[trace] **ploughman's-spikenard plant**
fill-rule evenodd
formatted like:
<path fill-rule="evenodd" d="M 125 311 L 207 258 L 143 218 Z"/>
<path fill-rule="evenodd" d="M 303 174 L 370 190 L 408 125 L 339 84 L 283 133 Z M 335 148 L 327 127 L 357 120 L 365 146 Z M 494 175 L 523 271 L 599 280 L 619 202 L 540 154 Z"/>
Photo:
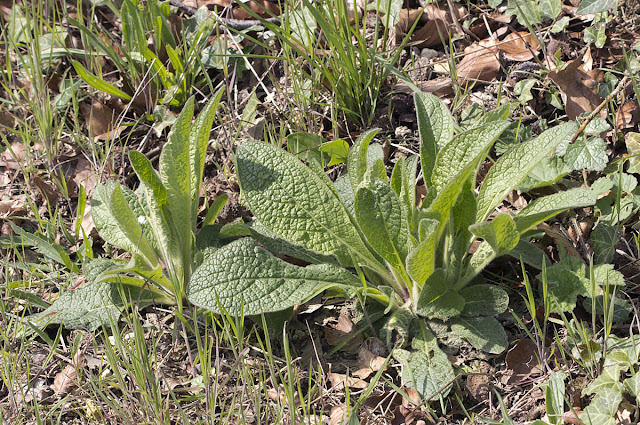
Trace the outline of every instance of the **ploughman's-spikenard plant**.
<path fill-rule="evenodd" d="M 533 245 L 527 240 L 536 225 L 567 209 L 591 205 L 596 201 L 589 189 L 577 188 L 539 198 L 520 211 L 496 213 L 496 208 L 539 162 L 570 141 L 579 126 L 571 122 L 551 128 L 535 138 L 515 145 L 492 165 L 476 194 L 476 173 L 496 140 L 511 123 L 498 119 L 457 134 L 457 125 L 444 104 L 436 97 L 426 94 L 416 94 L 420 139 L 420 155 L 398 160 L 388 177 L 379 146 L 371 143 L 378 130 L 365 131 L 350 148 L 346 161 L 347 171 L 333 183 L 316 161 L 305 162 L 275 145 L 257 141 L 245 142 L 237 149 L 236 170 L 243 194 L 257 221 L 247 224 L 233 223 L 220 231 L 229 236 L 248 235 L 214 251 L 193 274 L 187 290 L 188 301 L 213 312 L 226 312 L 232 315 L 255 315 L 287 309 L 329 289 L 384 305 L 386 316 L 383 336 L 394 349 L 394 356 L 403 363 L 403 380 L 412 383 L 425 399 L 448 393 L 454 372 L 434 335 L 447 334 L 461 337 L 477 348 L 492 353 L 501 353 L 508 345 L 505 331 L 495 316 L 506 311 L 509 296 L 500 286 L 479 283 L 474 279 L 494 258 L 509 253 L 516 257 L 536 257 Z M 429 194 L 418 206 L 416 195 L 418 163 Z M 300 267 L 273 255 L 284 254 L 305 260 L 310 265 Z M 475 240 L 482 240 L 472 254 L 470 249 Z"/>

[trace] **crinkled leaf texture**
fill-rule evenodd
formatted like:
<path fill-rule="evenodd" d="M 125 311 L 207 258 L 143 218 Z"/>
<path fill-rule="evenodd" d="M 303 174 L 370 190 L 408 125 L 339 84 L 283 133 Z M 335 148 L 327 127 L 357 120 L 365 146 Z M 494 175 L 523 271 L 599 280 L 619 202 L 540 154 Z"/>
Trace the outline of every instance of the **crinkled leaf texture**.
<path fill-rule="evenodd" d="M 470 317 L 460 316 L 452 319 L 451 326 L 452 331 L 465 339 L 472 344 L 475 348 L 494 354 L 499 354 L 505 350 L 508 342 L 506 333 L 500 323 L 494 317 Z"/>
<path fill-rule="evenodd" d="M 128 302 L 121 297 L 121 290 L 133 302 L 140 301 L 143 306 L 152 301 L 151 293 L 147 291 L 141 291 L 139 287 L 131 286 L 115 281 L 111 282 L 101 282 L 88 284 L 78 289 L 67 291 L 62 295 L 48 308 L 43 312 L 30 316 L 27 320 L 36 327 L 43 327 L 53 324 L 64 324 L 67 329 L 81 329 L 92 331 L 103 325 L 107 326 L 118 321 L 120 315 Z"/>
<path fill-rule="evenodd" d="M 351 249 L 366 263 L 377 263 L 363 243 L 353 222 L 334 188 L 294 156 L 275 146 L 262 142 L 244 142 L 238 150 L 236 157 L 236 166 L 239 180 L 250 208 L 259 220 L 281 238 L 316 252 L 327 255 L 334 255 L 344 264 L 349 262 Z"/>
<path fill-rule="evenodd" d="M 410 352 L 405 350 L 399 349 L 394 350 L 393 354 L 395 358 L 403 364 L 402 375 L 402 379 L 403 383 L 412 383 L 415 388 L 422 396 L 427 401 L 446 396 L 450 391 L 452 383 L 455 378 L 455 374 L 451 365 L 445 353 L 440 349 L 434 336 L 428 331 L 424 330 L 421 335 L 414 338 L 412 345 L 414 351 Z"/>
<path fill-rule="evenodd" d="M 361 284 L 356 276 L 339 267 L 327 264 L 313 265 L 305 267 L 295 266 L 273 256 L 252 239 L 244 238 L 226 245 L 207 258 L 194 273 L 187 290 L 187 298 L 193 304 L 211 311 L 220 313 L 224 311 L 233 316 L 258 314 L 283 310 L 296 304 L 304 302 L 325 289 L 342 285 L 352 286 Z"/>

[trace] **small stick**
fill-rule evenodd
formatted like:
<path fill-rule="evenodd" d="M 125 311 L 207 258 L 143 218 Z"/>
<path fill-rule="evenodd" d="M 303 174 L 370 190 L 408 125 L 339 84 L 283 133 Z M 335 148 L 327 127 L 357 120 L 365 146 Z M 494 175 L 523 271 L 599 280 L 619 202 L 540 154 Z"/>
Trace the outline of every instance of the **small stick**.
<path fill-rule="evenodd" d="M 263 20 L 243 20 L 227 18 L 223 18 L 219 16 L 215 16 L 218 21 L 216 27 L 213 28 L 214 33 L 218 25 L 221 25 L 237 31 L 242 31 L 257 25 L 263 25 L 264 22 L 275 24 L 279 24 L 281 19 L 280 19 L 282 15 L 270 18 L 266 18 Z M 186 5 L 178 0 L 170 0 L 170 4 L 183 11 L 186 15 L 193 16 L 197 11 L 197 9 L 191 6 Z"/>
<path fill-rule="evenodd" d="M 589 114 L 571 139 L 570 144 L 574 143 L 587 126 L 595 117 L 605 107 L 608 102 L 620 93 L 628 80 L 628 76 L 625 76 L 618 84 L 614 90 Z"/>

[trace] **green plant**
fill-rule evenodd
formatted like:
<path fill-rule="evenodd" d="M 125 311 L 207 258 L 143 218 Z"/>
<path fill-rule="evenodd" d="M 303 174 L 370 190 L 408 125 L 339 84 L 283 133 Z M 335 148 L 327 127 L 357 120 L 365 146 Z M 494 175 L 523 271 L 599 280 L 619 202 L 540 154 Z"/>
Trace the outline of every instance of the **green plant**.
<path fill-rule="evenodd" d="M 510 124 L 502 120 L 490 121 L 456 135 L 456 123 L 442 102 L 434 96 L 420 93 L 415 95 L 421 141 L 421 155 L 399 160 L 388 179 L 379 146 L 369 144 L 378 131 L 366 131 L 356 141 L 347 155 L 347 171 L 333 184 L 326 176 L 320 164 L 311 160 L 307 166 L 293 155 L 264 142 L 246 142 L 237 150 L 236 171 L 246 200 L 259 222 L 246 225 L 235 222 L 220 231 L 223 236 L 251 235 L 255 237 L 239 239 L 217 250 L 196 270 L 186 291 L 189 302 L 215 312 L 224 310 L 233 315 L 252 315 L 281 310 L 306 300 L 328 288 L 379 302 L 390 315 L 382 331 L 389 345 L 411 342 L 415 354 L 397 349 L 394 355 L 405 363 L 404 375 L 426 399 L 447 391 L 454 377 L 452 368 L 433 335 L 435 328 L 440 335 L 450 331 L 484 351 L 498 353 L 506 349 L 506 334 L 494 315 L 504 312 L 508 304 L 508 293 L 496 286 L 470 283 L 495 257 L 508 253 L 540 259 L 543 255 L 525 240 L 533 226 L 571 207 L 591 205 L 596 201 L 589 189 L 578 188 L 540 198 L 515 214 L 501 213 L 488 220 L 501 201 L 541 161 L 558 146 L 569 141 L 577 129 L 576 123 L 567 123 L 548 130 L 536 138 L 513 147 L 497 161 L 487 175 L 477 196 L 474 191 L 476 172 L 497 138 Z M 418 161 L 429 192 L 418 208 L 415 187 Z M 272 255 L 268 249 L 313 263 L 306 267 L 295 266 Z M 484 240 L 471 255 L 468 251 L 476 238 Z"/>
<path fill-rule="evenodd" d="M 128 296 L 144 305 L 151 302 L 176 304 L 181 312 L 187 283 L 193 271 L 203 259 L 211 244 L 218 244 L 215 228 L 209 225 L 196 234 L 202 176 L 211 127 L 222 95 L 220 89 L 193 122 L 194 99 L 189 100 L 173 126 L 160 156 L 159 171 L 155 170 L 145 156 L 135 150 L 129 151 L 129 159 L 142 184 L 135 192 L 111 180 L 97 187 L 91 204 L 94 223 L 101 236 L 110 244 L 130 253 L 130 260 L 84 257 L 81 269 L 88 283 L 78 289 L 65 292 L 46 310 L 30 317 L 30 322 L 37 324 L 62 323 L 71 328 L 94 329 L 103 324 L 107 324 L 124 309 Z M 79 271 L 62 248 L 14 226 L 25 243 L 39 248 L 49 257 L 73 271 Z M 210 205 L 204 223 L 213 223 L 227 197 L 222 197 L 221 201 Z"/>
<path fill-rule="evenodd" d="M 317 88 L 329 91 L 339 110 L 343 112 L 348 122 L 365 128 L 371 125 L 376 107 L 391 72 L 384 65 L 396 66 L 409 35 L 405 39 L 404 44 L 388 50 L 391 31 L 398 21 L 402 2 L 395 0 L 378 1 L 370 5 L 368 9 L 375 9 L 375 14 L 364 13 L 360 18 L 355 5 L 343 0 L 333 0 L 326 2 L 316 2 L 302 0 L 300 5 L 283 13 L 283 25 L 278 25 L 262 20 L 264 25 L 277 36 L 283 48 L 283 56 L 294 65 L 290 70 L 293 85 L 303 89 L 291 95 L 298 97 L 307 92 L 309 97 L 314 95 L 305 82 L 314 81 Z M 299 67 L 300 57 L 310 65 L 309 70 Z M 307 98 L 298 102 L 305 105 Z M 373 28 L 373 34 L 368 33 Z M 377 42 L 371 43 L 371 38 Z"/>

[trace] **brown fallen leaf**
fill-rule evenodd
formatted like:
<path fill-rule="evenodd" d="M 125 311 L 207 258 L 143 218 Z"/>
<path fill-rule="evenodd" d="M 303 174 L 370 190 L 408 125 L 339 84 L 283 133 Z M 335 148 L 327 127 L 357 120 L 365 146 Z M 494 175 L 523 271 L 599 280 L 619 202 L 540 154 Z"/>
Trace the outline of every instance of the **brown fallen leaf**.
<path fill-rule="evenodd" d="M 533 35 L 527 32 L 520 32 L 514 31 L 506 36 L 497 46 L 504 54 L 505 58 L 514 61 L 528 61 L 540 52 L 540 46 Z"/>
<path fill-rule="evenodd" d="M 634 128 L 640 121 L 640 108 L 636 100 L 626 100 L 618 109 L 616 112 L 616 128 L 619 130 Z"/>
<path fill-rule="evenodd" d="M 78 387 L 77 380 L 78 382 L 78 376 L 76 368 L 73 364 L 67 364 L 63 370 L 58 373 L 54 379 L 53 388 L 55 393 L 59 396 L 64 396 L 68 394 L 74 390 Z"/>
<path fill-rule="evenodd" d="M 527 338 L 521 340 L 506 354 L 505 361 L 509 370 L 513 372 L 507 383 L 512 384 L 524 380 L 533 374 L 537 374 L 541 373 L 541 369 L 539 363 L 537 355 L 537 345 L 531 340 Z"/>
<path fill-rule="evenodd" d="M 457 73 L 460 84 L 473 81 L 487 82 L 495 79 L 500 71 L 500 63 L 498 57 L 498 50 L 495 39 L 487 38 L 471 45 L 464 49 L 464 56 L 457 67 Z"/>
<path fill-rule="evenodd" d="M 487 400 L 490 394 L 491 388 L 490 380 L 487 374 L 481 373 L 472 373 L 467 376 L 465 384 L 471 398 L 478 402 L 482 401 Z"/>
<path fill-rule="evenodd" d="M 254 13 L 263 18 L 269 18 L 275 16 L 279 16 L 281 13 L 278 2 L 272 2 L 268 0 L 252 0 L 245 3 Z M 232 16 L 234 19 L 245 20 L 253 20 L 256 18 L 242 8 L 238 7 L 233 9 Z"/>
<path fill-rule="evenodd" d="M 325 336 L 327 343 L 333 346 L 337 346 L 343 344 L 340 349 L 347 352 L 354 353 L 358 352 L 360 346 L 363 341 L 362 333 L 358 330 L 346 314 L 344 312 L 339 315 L 338 322 L 335 326 L 325 329 Z"/>
<path fill-rule="evenodd" d="M 90 104 L 86 103 L 81 103 L 80 107 L 80 111 L 86 123 L 88 130 L 93 134 L 96 139 L 113 129 L 115 120 L 115 114 L 113 109 L 106 105 L 98 101 L 94 101 Z"/>
<path fill-rule="evenodd" d="M 341 390 L 345 389 L 345 385 L 350 388 L 359 389 L 365 389 L 369 384 L 362 379 L 356 377 L 350 376 L 348 377 L 344 374 L 332 373 L 327 374 L 329 381 L 334 389 Z"/>
<path fill-rule="evenodd" d="M 409 41 L 417 47 L 430 47 L 444 45 L 449 39 L 451 34 L 455 29 L 454 19 L 446 3 L 428 4 L 422 9 L 402 9 L 400 13 L 400 18 L 396 27 L 398 42 L 404 37 L 418 19 L 419 21 Z M 456 11 L 459 17 L 463 17 L 467 15 L 467 11 L 462 5 L 456 5 Z"/>
<path fill-rule="evenodd" d="M 373 353 L 363 346 L 361 346 L 358 353 L 358 367 L 365 369 L 369 369 L 374 372 L 376 372 L 383 368 L 387 360 L 384 357 L 378 356 Z"/>
<path fill-rule="evenodd" d="M 583 113 L 593 111 L 600 104 L 602 99 L 597 95 L 594 89 L 597 84 L 592 75 L 583 69 L 581 57 L 568 63 L 567 67 L 562 70 L 551 71 L 548 75 L 551 80 L 555 83 L 562 92 L 565 105 L 565 112 L 570 120 L 574 120 Z M 606 107 L 599 114 L 604 118 L 606 115 Z"/>
<path fill-rule="evenodd" d="M 439 97 L 443 97 L 453 93 L 453 86 L 450 78 L 440 80 L 418 81 L 414 81 L 414 84 L 424 92 L 433 94 Z M 413 90 L 405 83 L 399 82 L 394 87 L 394 92 L 409 94 L 413 94 Z"/>

